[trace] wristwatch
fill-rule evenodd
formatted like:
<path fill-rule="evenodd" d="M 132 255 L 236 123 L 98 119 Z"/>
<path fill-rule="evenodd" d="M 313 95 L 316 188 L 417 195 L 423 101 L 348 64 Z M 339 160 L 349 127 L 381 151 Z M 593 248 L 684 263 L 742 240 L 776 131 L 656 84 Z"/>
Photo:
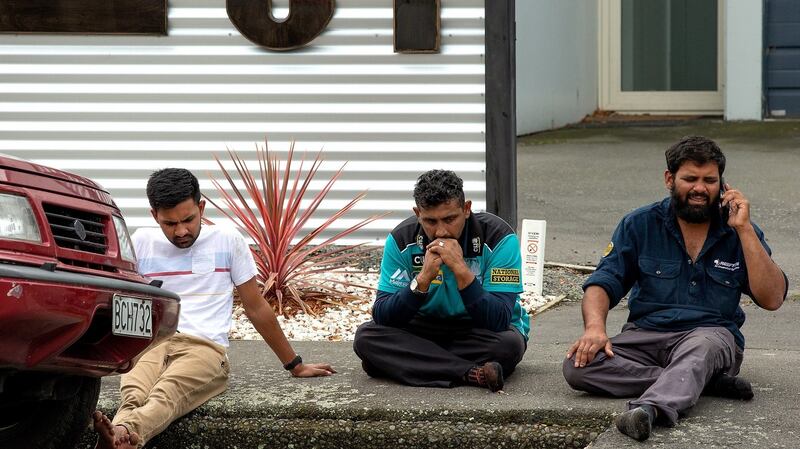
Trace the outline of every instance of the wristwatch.
<path fill-rule="evenodd" d="M 296 355 L 291 361 L 284 365 L 283 364 L 284 369 L 289 371 L 293 369 L 298 365 L 302 363 L 302 359 L 300 355 Z"/>
<path fill-rule="evenodd" d="M 411 282 L 409 286 L 409 287 L 415 295 L 425 295 L 429 292 L 423 291 L 418 289 L 418 282 L 416 276 Z"/>

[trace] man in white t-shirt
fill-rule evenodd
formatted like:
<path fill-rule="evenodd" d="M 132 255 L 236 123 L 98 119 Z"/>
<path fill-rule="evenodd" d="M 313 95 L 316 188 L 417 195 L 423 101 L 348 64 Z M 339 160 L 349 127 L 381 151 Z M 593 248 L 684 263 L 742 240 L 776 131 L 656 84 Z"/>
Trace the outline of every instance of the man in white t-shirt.
<path fill-rule="evenodd" d="M 138 270 L 142 275 L 163 281 L 163 288 L 176 292 L 181 298 L 178 332 L 167 340 L 146 352 L 130 372 L 122 376 L 120 388 L 121 404 L 112 421 L 100 412 L 94 413 L 94 424 L 99 436 L 96 448 L 104 449 L 139 448 L 175 420 L 226 390 L 229 371 L 227 349 L 232 317 L 233 291 L 235 287 L 244 306 L 246 315 L 293 377 L 328 376 L 336 372 L 329 364 L 304 364 L 288 342 L 271 308 L 261 295 L 255 278 L 257 271 L 250 249 L 238 231 L 212 226 L 200 227 L 205 201 L 200 199 L 199 183 L 194 175 L 186 169 L 166 168 L 152 174 L 146 187 L 152 215 L 161 229 L 140 229 L 132 236 L 138 260 Z"/>

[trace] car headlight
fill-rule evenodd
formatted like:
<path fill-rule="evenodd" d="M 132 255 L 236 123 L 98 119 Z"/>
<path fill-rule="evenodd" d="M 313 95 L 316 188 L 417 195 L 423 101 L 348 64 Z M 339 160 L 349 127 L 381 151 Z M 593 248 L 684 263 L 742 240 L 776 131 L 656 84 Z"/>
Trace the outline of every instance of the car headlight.
<path fill-rule="evenodd" d="M 41 236 L 38 224 L 35 218 L 32 207 L 26 197 L 8 194 L 0 194 L 0 238 L 7 239 L 37 242 L 41 242 Z"/>
<path fill-rule="evenodd" d="M 121 255 L 122 259 L 136 264 L 136 258 L 134 248 L 124 220 L 118 216 L 113 216 L 114 223 Z"/>

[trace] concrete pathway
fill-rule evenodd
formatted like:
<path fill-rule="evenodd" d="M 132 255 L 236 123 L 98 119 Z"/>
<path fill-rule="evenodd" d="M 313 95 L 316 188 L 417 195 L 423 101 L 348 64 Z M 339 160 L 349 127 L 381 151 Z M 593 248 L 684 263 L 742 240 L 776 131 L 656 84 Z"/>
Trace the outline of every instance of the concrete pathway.
<path fill-rule="evenodd" d="M 612 416 L 624 410 L 625 401 L 592 397 L 570 390 L 561 376 L 561 362 L 568 345 L 581 333 L 580 305 L 568 302 L 536 318 L 527 355 L 507 384 L 504 394 L 492 394 L 478 388 L 434 389 L 412 388 L 366 377 L 348 343 L 297 342 L 296 346 L 306 360 L 331 361 L 340 373 L 328 379 L 290 379 L 262 341 L 236 341 L 231 346 L 232 379 L 229 391 L 169 428 L 151 447 L 288 447 L 289 441 L 274 443 L 288 432 L 292 437 L 293 447 L 385 447 L 403 440 L 427 447 L 492 446 L 493 441 L 506 447 L 582 447 L 597 437 L 592 448 L 646 447 L 685 448 L 731 447 L 752 448 L 772 447 L 799 448 L 800 426 L 800 353 L 796 347 L 800 302 L 794 299 L 777 312 L 767 312 L 750 305 L 745 307 L 749 319 L 744 329 L 749 343 L 742 372 L 755 386 L 756 398 L 750 403 L 705 397 L 675 429 L 658 428 L 652 438 L 642 445 L 610 429 Z M 118 377 L 106 378 L 99 406 L 110 412 L 116 408 Z M 628 313 L 624 308 L 616 308 L 609 316 L 609 333 L 619 330 Z M 475 439 L 458 440 L 459 432 L 474 433 Z M 90 447 L 88 435 L 83 447 Z"/>

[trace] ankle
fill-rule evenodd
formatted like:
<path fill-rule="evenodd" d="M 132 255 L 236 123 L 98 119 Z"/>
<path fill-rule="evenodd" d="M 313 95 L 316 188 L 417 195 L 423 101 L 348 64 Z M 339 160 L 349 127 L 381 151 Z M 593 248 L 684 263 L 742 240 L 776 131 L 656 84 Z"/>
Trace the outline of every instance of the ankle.
<path fill-rule="evenodd" d="M 653 406 L 648 404 L 645 404 L 638 407 L 642 408 L 646 413 L 647 413 L 651 424 L 655 423 L 656 419 L 658 415 L 658 409 Z"/>

